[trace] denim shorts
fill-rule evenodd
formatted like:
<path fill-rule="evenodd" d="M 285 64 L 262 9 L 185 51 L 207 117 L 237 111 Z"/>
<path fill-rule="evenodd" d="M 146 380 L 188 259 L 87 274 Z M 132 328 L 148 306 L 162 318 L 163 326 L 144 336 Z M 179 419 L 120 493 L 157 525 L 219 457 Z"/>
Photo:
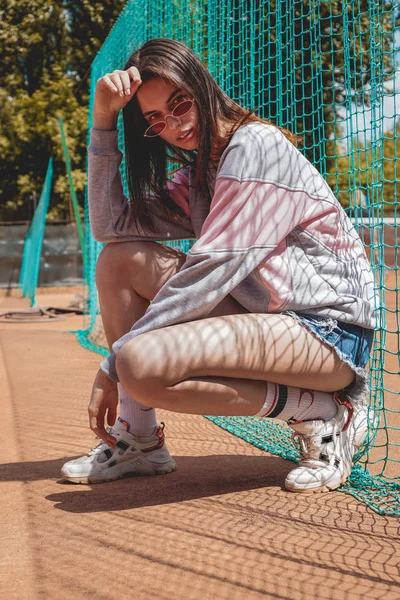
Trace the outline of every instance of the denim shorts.
<path fill-rule="evenodd" d="M 356 325 L 350 324 L 327 317 L 323 317 L 302 313 L 297 313 L 293 311 L 287 311 L 286 313 L 294 318 L 321 341 L 334 350 L 342 362 L 348 365 L 355 372 L 355 379 L 352 384 L 346 388 L 346 392 L 352 397 L 358 399 L 368 392 L 368 375 L 366 369 L 374 337 L 374 330 L 361 327 Z"/>

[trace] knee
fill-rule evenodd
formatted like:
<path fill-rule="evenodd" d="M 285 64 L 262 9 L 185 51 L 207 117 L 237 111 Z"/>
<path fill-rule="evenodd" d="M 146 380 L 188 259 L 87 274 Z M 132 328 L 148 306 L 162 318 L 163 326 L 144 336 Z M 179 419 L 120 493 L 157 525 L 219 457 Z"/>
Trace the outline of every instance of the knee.
<path fill-rule="evenodd" d="M 102 250 L 98 258 L 96 266 L 96 283 L 99 288 L 105 281 L 109 282 L 110 278 L 115 279 L 121 273 L 122 275 L 122 265 L 125 252 L 124 251 L 123 244 L 115 243 L 108 243 Z"/>
<path fill-rule="evenodd" d="M 119 351 L 116 360 L 116 370 L 121 383 L 125 390 L 134 398 L 146 405 L 157 407 L 155 402 L 160 395 L 161 390 L 165 389 L 169 384 L 165 374 L 168 370 L 165 366 L 161 355 L 162 353 L 159 345 L 151 334 L 144 334 L 126 343 Z M 146 337 L 151 339 L 144 340 Z"/>
<path fill-rule="evenodd" d="M 108 284 L 112 281 L 119 281 L 124 279 L 127 275 L 133 266 L 136 272 L 140 269 L 145 251 L 143 242 L 118 242 L 108 243 L 102 250 L 98 258 L 96 269 L 96 285 L 101 288 L 102 284 Z"/>

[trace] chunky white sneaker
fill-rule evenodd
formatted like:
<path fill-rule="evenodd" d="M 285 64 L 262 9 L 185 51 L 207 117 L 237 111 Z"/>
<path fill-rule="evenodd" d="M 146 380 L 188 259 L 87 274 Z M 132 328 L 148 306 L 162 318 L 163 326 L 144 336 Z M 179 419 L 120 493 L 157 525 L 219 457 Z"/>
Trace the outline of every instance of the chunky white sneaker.
<path fill-rule="evenodd" d="M 64 479 L 77 483 L 100 483 L 118 479 L 126 475 L 134 473 L 148 475 L 165 474 L 176 470 L 176 463 L 171 457 L 165 445 L 164 426 L 158 427 L 151 437 L 136 437 L 129 432 L 127 423 L 119 419 L 108 430 L 117 440 L 115 448 L 111 448 L 103 441 L 86 455 L 68 462 L 63 465 L 61 472 Z"/>
<path fill-rule="evenodd" d="M 364 441 L 368 431 L 368 423 L 371 418 L 369 408 L 361 403 L 354 403 L 348 398 L 337 393 L 333 398 L 338 407 L 338 412 L 335 418 L 327 422 L 320 420 L 291 423 L 290 425 L 294 430 L 293 438 L 297 438 L 300 445 L 300 461 L 299 466 L 292 470 L 286 477 L 285 484 L 286 489 L 295 492 L 323 492 L 335 489 L 345 482 L 352 470 L 354 454 Z"/>

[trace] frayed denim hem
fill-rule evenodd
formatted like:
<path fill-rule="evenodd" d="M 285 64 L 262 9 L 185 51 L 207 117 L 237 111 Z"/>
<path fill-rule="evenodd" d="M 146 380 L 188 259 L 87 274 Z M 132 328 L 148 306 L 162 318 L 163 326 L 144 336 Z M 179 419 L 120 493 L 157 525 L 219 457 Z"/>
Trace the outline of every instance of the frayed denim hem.
<path fill-rule="evenodd" d="M 333 349 L 340 360 L 345 364 L 350 367 L 355 374 L 355 379 L 351 384 L 342 390 L 336 391 L 344 391 L 348 397 L 357 402 L 365 402 L 370 392 L 369 377 L 367 370 L 363 367 L 358 366 L 333 343 L 330 342 L 314 330 L 309 323 L 294 311 L 286 311 L 283 313 L 289 315 L 302 325 L 317 339 L 328 347 Z M 328 317 L 326 318 L 320 317 L 319 326 L 327 329 L 327 333 L 331 333 L 338 325 L 338 320 Z"/>

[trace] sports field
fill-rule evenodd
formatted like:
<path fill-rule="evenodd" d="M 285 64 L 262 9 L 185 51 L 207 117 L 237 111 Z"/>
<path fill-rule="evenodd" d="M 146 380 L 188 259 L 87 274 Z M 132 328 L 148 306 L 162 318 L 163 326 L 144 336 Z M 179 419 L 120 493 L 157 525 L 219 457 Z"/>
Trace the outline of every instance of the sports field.
<path fill-rule="evenodd" d="M 0 375 L 2 395 L 1 428 L 3 435 L 3 454 L 0 479 L 2 504 L 1 519 L 0 597 L 10 600 L 56 600 L 90 598 L 97 600 L 113 600 L 122 598 L 176 600 L 273 598 L 278 599 L 400 599 L 399 551 L 399 520 L 378 515 L 349 495 L 336 492 L 312 495 L 290 494 L 282 489 L 283 479 L 293 464 L 259 450 L 198 416 L 159 412 L 159 419 L 165 420 L 168 447 L 177 460 L 178 470 L 168 476 L 131 478 L 96 486 L 65 484 L 58 477 L 62 463 L 85 452 L 96 443 L 87 425 L 86 409 L 93 379 L 101 357 L 81 347 L 69 330 L 83 327 L 82 316 L 68 316 L 67 320 L 48 323 L 0 323 Z M 76 292 L 56 293 L 49 290 L 36 295 L 39 306 L 68 306 Z M 25 299 L 0 296 L 0 311 L 27 306 Z"/>

